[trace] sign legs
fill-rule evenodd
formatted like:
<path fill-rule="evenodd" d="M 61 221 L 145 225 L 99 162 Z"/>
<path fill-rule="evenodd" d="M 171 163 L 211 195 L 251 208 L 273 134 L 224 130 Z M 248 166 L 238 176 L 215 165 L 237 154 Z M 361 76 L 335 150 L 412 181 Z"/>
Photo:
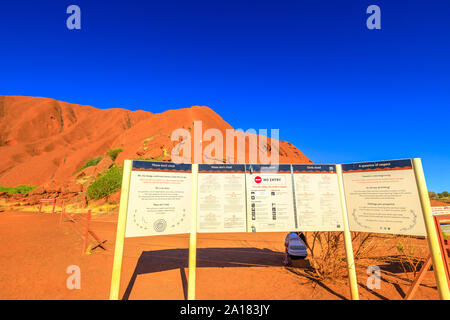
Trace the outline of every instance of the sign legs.
<path fill-rule="evenodd" d="M 412 159 L 420 198 L 427 234 L 427 238 L 436 281 L 440 297 L 443 300 L 450 300 L 450 291 L 445 270 L 443 259 L 440 248 L 438 237 L 433 219 L 431 206 L 430 204 L 429 197 L 422 166 L 421 159 L 419 158 Z"/>
<path fill-rule="evenodd" d="M 357 280 L 356 271 L 353 252 L 351 235 L 349 226 L 346 203 L 344 190 L 342 171 L 342 167 L 339 163 L 337 166 L 336 164 L 336 169 L 338 177 L 339 190 L 341 202 L 343 219 L 344 233 L 344 240 L 346 256 L 350 288 L 352 300 L 359 300 L 359 296 Z"/>
<path fill-rule="evenodd" d="M 125 160 L 124 163 L 123 176 L 120 202 L 118 222 L 115 246 L 113 267 L 111 284 L 110 293 L 110 300 L 118 300 L 119 298 L 120 281 L 122 268 L 123 252 L 125 235 L 129 192 L 131 174 L 132 164 L 132 160 Z"/>

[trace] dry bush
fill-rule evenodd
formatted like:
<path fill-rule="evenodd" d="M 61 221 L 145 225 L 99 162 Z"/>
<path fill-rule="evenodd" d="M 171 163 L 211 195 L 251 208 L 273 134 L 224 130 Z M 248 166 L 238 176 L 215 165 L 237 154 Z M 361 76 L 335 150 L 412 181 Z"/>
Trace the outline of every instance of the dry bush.
<path fill-rule="evenodd" d="M 385 265 L 386 272 L 403 273 L 409 278 L 415 278 L 423 263 L 428 254 L 428 248 L 426 240 L 415 237 L 383 234 L 356 232 L 352 232 L 351 235 L 355 263 L 357 267 L 366 267 L 366 260 L 377 260 Z M 343 232 L 310 232 L 305 234 L 307 237 L 307 246 L 312 267 L 310 275 L 319 280 L 340 280 L 348 276 Z"/>
<path fill-rule="evenodd" d="M 402 270 L 407 276 L 409 278 L 412 272 L 412 279 L 415 278 L 417 273 L 420 269 L 425 258 L 428 254 L 428 247 L 425 242 L 421 244 L 417 237 L 407 236 L 400 236 L 396 243 L 395 248 L 398 254 L 387 258 L 386 260 L 392 264 L 400 266 Z"/>
<path fill-rule="evenodd" d="M 340 279 L 347 276 L 347 267 L 343 232 L 312 232 L 307 235 L 307 244 L 310 254 L 310 259 L 317 279 Z M 352 242 L 355 262 L 364 257 L 376 246 L 375 238 L 374 234 L 368 233 L 352 233 Z"/>

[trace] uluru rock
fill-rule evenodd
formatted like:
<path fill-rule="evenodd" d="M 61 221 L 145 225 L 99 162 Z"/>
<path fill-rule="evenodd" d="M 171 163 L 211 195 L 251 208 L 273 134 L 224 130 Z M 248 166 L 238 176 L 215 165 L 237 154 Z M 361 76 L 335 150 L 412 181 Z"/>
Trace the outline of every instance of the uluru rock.
<path fill-rule="evenodd" d="M 75 183 L 69 183 L 66 189 L 68 194 L 69 193 L 78 193 L 83 191 L 83 186 L 81 184 Z"/>
<path fill-rule="evenodd" d="M 58 182 L 66 181 L 91 158 L 104 154 L 112 147 L 112 142 L 119 138 L 123 133 L 141 121 L 151 117 L 152 113 L 141 111 L 130 111 L 123 109 L 99 109 L 88 106 L 77 105 L 46 98 L 7 96 L 0 96 L 0 152 L 2 159 L 0 166 L 0 185 L 15 186 L 19 184 L 36 185 L 41 185 L 53 179 Z"/>
<path fill-rule="evenodd" d="M 52 180 L 52 181 L 45 183 L 43 186 L 45 193 L 59 193 L 63 190 L 61 190 L 61 185 L 57 183 L 58 182 Z"/>
<path fill-rule="evenodd" d="M 104 172 L 110 168 L 114 163 L 110 157 L 108 156 L 104 157 L 103 157 L 101 161 L 95 166 L 97 171 L 97 172 L 95 173 L 100 174 Z"/>
<path fill-rule="evenodd" d="M 120 203 L 120 191 L 118 191 L 112 194 L 107 197 L 107 200 L 109 203 L 116 204 Z"/>
<path fill-rule="evenodd" d="M 120 166 L 125 159 L 143 158 L 160 161 L 170 161 L 172 149 L 179 143 L 171 140 L 172 131 L 182 129 L 189 134 L 194 135 L 194 123 L 201 122 L 201 136 L 209 129 L 218 129 L 225 139 L 227 130 L 236 131 L 209 107 L 197 106 L 155 114 L 145 111 L 131 111 L 124 109 L 100 109 L 44 98 L 9 96 L 0 96 L 0 181 L 0 185 L 15 186 L 22 184 L 40 186 L 29 194 L 37 195 L 56 196 L 67 191 L 71 193 L 84 192 L 89 184 L 100 174 L 115 164 Z M 279 163 L 312 163 L 303 153 L 290 143 L 279 140 Z M 113 162 L 106 152 L 118 148 L 123 149 Z M 102 157 L 99 162 L 80 170 L 88 161 Z M 224 153 L 223 157 L 216 161 L 230 162 Z M 189 160 L 194 161 L 194 150 L 192 141 L 192 154 Z M 268 139 L 267 150 L 271 148 L 271 139 Z M 249 149 L 246 145 L 245 153 L 248 159 Z M 209 145 L 204 143 L 203 150 Z"/>
<path fill-rule="evenodd" d="M 45 190 L 43 186 L 40 186 L 34 189 L 29 192 L 29 195 L 41 195 L 45 193 Z"/>

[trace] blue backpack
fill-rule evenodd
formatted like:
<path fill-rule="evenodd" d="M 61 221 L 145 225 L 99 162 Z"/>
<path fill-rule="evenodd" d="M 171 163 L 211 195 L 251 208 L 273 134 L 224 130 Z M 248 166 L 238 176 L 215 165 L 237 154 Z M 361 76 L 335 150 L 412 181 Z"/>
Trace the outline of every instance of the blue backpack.
<path fill-rule="evenodd" d="M 286 239 L 287 247 L 287 253 L 291 256 L 307 257 L 307 248 L 305 244 L 302 239 L 301 240 L 297 234 L 298 233 L 292 232 L 287 235 Z"/>

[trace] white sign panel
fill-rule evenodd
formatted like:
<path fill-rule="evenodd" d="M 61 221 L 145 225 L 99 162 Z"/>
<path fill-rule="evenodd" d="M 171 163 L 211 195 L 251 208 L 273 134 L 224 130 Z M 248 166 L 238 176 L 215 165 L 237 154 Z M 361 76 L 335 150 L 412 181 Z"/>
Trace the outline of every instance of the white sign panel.
<path fill-rule="evenodd" d="M 342 211 L 340 202 L 339 187 L 335 165 L 311 165 L 292 165 L 293 171 L 295 195 L 296 211 L 298 222 L 298 228 L 302 231 L 343 231 L 343 222 Z"/>
<path fill-rule="evenodd" d="M 433 215 L 437 215 L 450 214 L 450 206 L 441 206 L 439 207 L 432 207 L 432 213 Z"/>
<path fill-rule="evenodd" d="M 190 225 L 191 195 L 192 185 L 191 173 L 192 168 L 191 164 L 178 164 L 162 162 L 140 161 L 133 161 L 133 165 L 131 176 L 126 229 L 125 237 L 135 237 L 155 235 L 165 235 L 172 234 L 189 233 Z"/>
<path fill-rule="evenodd" d="M 198 183 L 198 189 L 197 232 L 247 232 L 246 212 L 245 165 L 233 164 L 199 164 Z"/>
<path fill-rule="evenodd" d="M 290 165 L 246 165 L 247 206 L 248 232 L 287 232 L 297 230 L 297 224 L 294 209 L 293 191 L 291 171 Z"/>
<path fill-rule="evenodd" d="M 425 236 L 426 232 L 423 217 L 416 181 L 411 159 L 399 160 L 346 164 L 342 164 L 345 193 L 350 230 L 353 231 Z"/>

